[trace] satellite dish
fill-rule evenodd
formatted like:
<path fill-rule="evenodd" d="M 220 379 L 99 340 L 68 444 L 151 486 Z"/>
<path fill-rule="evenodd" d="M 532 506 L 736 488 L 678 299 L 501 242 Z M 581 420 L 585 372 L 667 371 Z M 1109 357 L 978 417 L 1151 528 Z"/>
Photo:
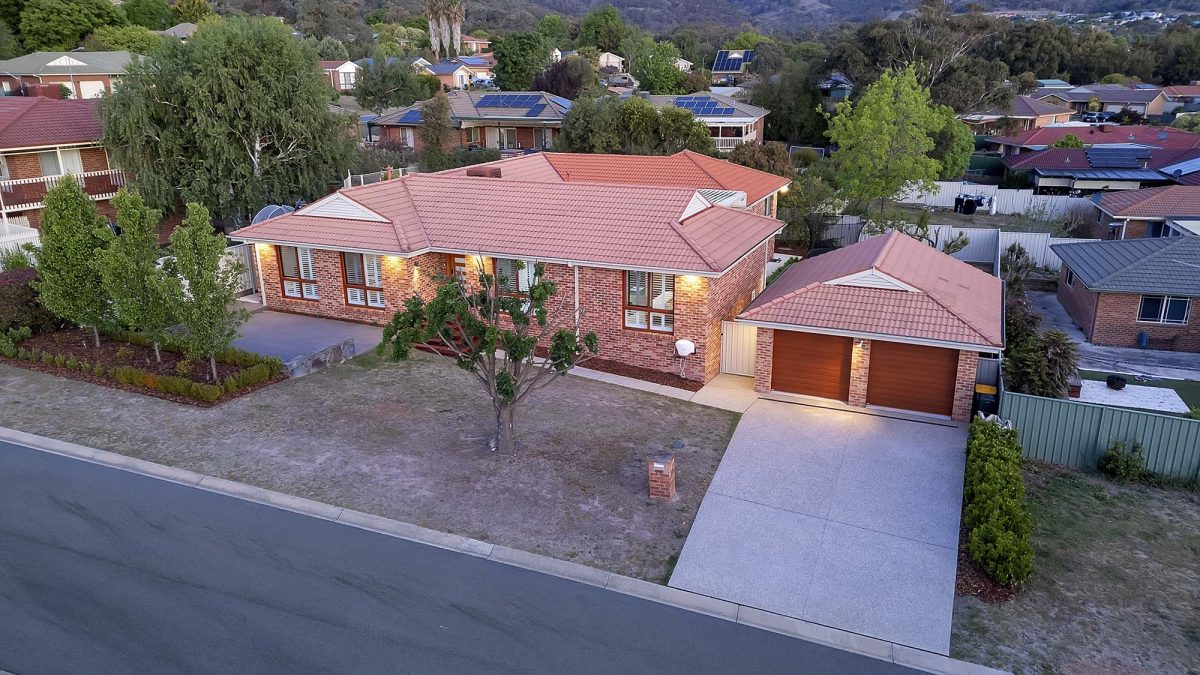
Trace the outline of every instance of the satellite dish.
<path fill-rule="evenodd" d="M 252 219 L 251 224 L 257 224 L 266 220 L 282 215 L 293 212 L 295 210 L 292 206 L 274 204 L 270 204 L 259 210 Z"/>

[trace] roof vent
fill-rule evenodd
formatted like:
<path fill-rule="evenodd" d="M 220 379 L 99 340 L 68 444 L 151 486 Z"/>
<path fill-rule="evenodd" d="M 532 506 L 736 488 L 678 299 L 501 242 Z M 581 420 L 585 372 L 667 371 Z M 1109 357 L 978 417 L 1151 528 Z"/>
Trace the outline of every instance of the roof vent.
<path fill-rule="evenodd" d="M 474 166 L 466 168 L 466 176 L 474 177 L 495 178 L 502 178 L 502 170 L 500 167 L 490 166 Z"/>

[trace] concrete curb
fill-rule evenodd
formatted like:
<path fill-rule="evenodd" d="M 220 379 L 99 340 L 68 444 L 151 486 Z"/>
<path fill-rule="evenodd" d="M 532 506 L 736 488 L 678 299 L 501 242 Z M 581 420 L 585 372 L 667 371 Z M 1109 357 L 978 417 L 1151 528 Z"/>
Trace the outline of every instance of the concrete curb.
<path fill-rule="evenodd" d="M 0 440 L 37 450 L 69 457 L 370 531 L 485 559 L 602 588 L 608 590 L 788 636 L 939 675 L 996 675 L 1006 672 L 870 637 L 781 615 L 699 594 L 616 574 L 579 564 L 490 543 L 232 481 L 11 429 L 0 427 Z"/>

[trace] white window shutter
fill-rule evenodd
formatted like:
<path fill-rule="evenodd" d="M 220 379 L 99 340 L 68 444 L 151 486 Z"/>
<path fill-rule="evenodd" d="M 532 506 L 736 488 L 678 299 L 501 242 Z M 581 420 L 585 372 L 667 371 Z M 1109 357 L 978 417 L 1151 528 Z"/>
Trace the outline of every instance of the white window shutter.
<path fill-rule="evenodd" d="M 301 279 L 316 279 L 312 255 L 312 249 L 308 248 L 297 248 Z"/>
<path fill-rule="evenodd" d="M 357 305 L 362 305 L 366 304 L 362 289 L 356 288 L 347 288 L 347 300 L 348 304 Z"/>
<path fill-rule="evenodd" d="M 371 287 L 379 288 L 383 287 L 380 257 L 376 255 L 363 255 L 365 271 L 366 286 Z"/>
<path fill-rule="evenodd" d="M 376 307 L 381 308 L 385 306 L 384 297 L 382 291 L 369 290 L 367 293 L 367 304 L 372 307 Z"/>

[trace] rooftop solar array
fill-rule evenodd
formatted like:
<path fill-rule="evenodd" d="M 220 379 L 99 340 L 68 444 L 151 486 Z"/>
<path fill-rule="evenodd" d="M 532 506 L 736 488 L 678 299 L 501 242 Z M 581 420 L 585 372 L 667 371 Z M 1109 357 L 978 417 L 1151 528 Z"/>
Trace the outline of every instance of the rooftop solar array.
<path fill-rule="evenodd" d="M 697 116 L 717 116 L 732 115 L 736 113 L 736 109 L 708 96 L 680 96 L 675 99 L 674 105 L 690 111 Z"/>
<path fill-rule="evenodd" d="M 754 50 L 719 50 L 714 63 L 713 72 L 733 72 L 740 71 L 745 63 L 749 63 L 753 60 Z"/>
<path fill-rule="evenodd" d="M 1144 148 L 1093 148 L 1086 149 L 1086 154 L 1089 164 L 1095 168 L 1140 168 L 1145 160 L 1149 159 L 1151 150 Z"/>
<path fill-rule="evenodd" d="M 402 124 L 418 124 L 422 122 L 421 109 L 414 109 L 405 112 L 397 121 Z"/>
<path fill-rule="evenodd" d="M 482 107 L 530 108 L 541 102 L 541 95 L 511 94 L 490 94 L 481 97 L 476 105 Z"/>
<path fill-rule="evenodd" d="M 538 103 L 529 109 L 529 111 L 524 115 L 527 117 L 538 117 L 547 106 L 547 103 Z"/>

